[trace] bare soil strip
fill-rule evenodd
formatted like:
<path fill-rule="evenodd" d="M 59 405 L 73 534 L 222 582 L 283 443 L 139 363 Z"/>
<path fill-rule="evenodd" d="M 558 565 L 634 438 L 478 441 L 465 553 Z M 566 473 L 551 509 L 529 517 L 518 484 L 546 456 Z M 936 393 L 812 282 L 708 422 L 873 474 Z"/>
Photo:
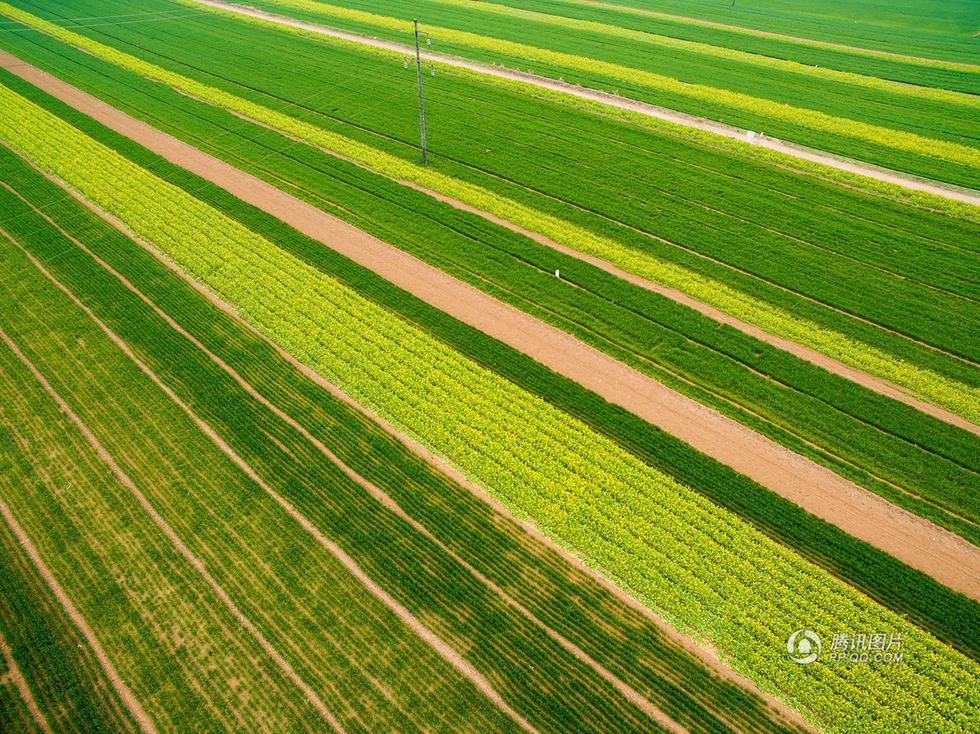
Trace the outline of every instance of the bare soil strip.
<path fill-rule="evenodd" d="M 799 713 L 789 708 L 779 699 L 758 689 L 753 681 L 737 673 L 721 660 L 714 649 L 681 633 L 644 604 L 634 598 L 568 549 L 561 545 L 530 522 L 514 514 L 510 509 L 450 463 L 350 396 L 324 377 L 286 351 L 238 314 L 236 310 L 182 270 L 151 244 L 137 237 L 115 218 L 102 211 L 75 192 L 63 182 L 34 166 L 36 170 L 61 187 L 136 243 L 207 300 L 273 349 L 279 357 L 301 372 L 306 377 L 386 431 L 408 449 L 438 471 L 458 483 L 492 508 L 498 515 L 518 526 L 530 536 L 559 555 L 579 572 L 588 576 L 620 600 L 655 623 L 662 633 L 693 654 L 723 678 L 737 684 L 763 699 L 789 721 L 809 731 L 816 731 Z"/>
<path fill-rule="evenodd" d="M 816 365 L 832 373 L 850 380 L 882 395 L 902 402 L 938 419 L 980 436 L 980 426 L 955 413 L 920 399 L 900 386 L 845 364 L 812 348 L 770 333 L 759 327 L 734 317 L 715 307 L 695 299 L 682 291 L 659 284 L 619 268 L 605 260 L 558 243 L 545 236 L 449 196 L 422 186 L 410 180 L 388 178 L 402 185 L 407 186 L 461 210 L 478 216 L 531 239 L 547 247 L 590 264 L 631 283 L 693 309 L 705 316 Z M 295 142 L 306 144 L 302 139 L 242 114 L 233 112 L 236 117 L 276 132 Z M 325 147 L 317 146 L 322 152 L 379 175 L 369 167 L 354 159 Z M 675 242 L 654 237 L 670 246 L 679 247 Z M 726 263 L 708 257 L 715 264 L 732 267 Z M 891 331 L 881 325 L 861 319 L 875 327 Z M 812 300 L 794 291 L 777 286 L 795 295 Z M 690 254 L 706 257 L 700 253 L 684 248 Z M 935 349 L 930 345 L 913 339 L 922 346 Z M 0 51 L 0 68 L 5 64 Z"/>
<path fill-rule="evenodd" d="M 515 80 L 623 109 L 745 142 L 747 141 L 746 130 L 673 110 L 537 75 L 433 52 L 426 50 L 421 53 L 425 59 L 501 78 Z M 798 158 L 896 185 L 980 206 L 980 193 L 911 176 L 863 162 L 827 153 L 790 142 L 766 136 L 755 135 L 751 143 Z M 193 0 L 197 3 L 238 13 L 340 39 L 406 54 L 415 52 L 407 45 L 331 28 L 219 0 Z"/>
<path fill-rule="evenodd" d="M 0 514 L 27 554 L 71 621 L 85 638 L 115 691 L 144 734 L 156 734 L 157 730 L 153 722 L 143 709 L 141 704 L 122 680 L 85 618 L 77 609 L 46 565 L 31 540 L 18 523 L 5 503 L 0 499 Z M 0 329 L 0 338 L 31 370 L 46 389 L 51 387 L 29 362 L 4 332 Z M 68 414 L 67 406 L 62 406 L 62 410 Z"/>
<path fill-rule="evenodd" d="M 296 521 L 345 566 L 348 571 L 391 610 L 416 634 L 424 640 L 506 714 L 530 734 L 536 734 L 536 729 L 509 706 L 484 676 L 454 649 L 427 628 L 407 609 L 371 579 L 342 548 L 322 534 L 319 529 L 262 479 L 220 436 L 213 428 L 200 418 L 151 370 L 133 353 L 125 342 L 103 322 L 68 289 L 50 274 L 37 259 L 0 229 L 0 233 L 15 243 L 41 273 L 68 296 L 113 342 L 169 399 L 189 416 L 203 433 L 254 482 L 277 501 Z M 289 663 L 275 650 L 258 629 L 237 607 L 227 594 L 206 570 L 204 564 L 191 552 L 91 433 L 45 381 L 45 388 L 79 427 L 120 480 L 132 491 L 141 504 L 185 557 L 203 576 L 225 604 L 287 675 L 304 693 L 336 732 L 343 734 L 344 730 L 315 693 L 298 675 Z"/>
<path fill-rule="evenodd" d="M 615 675 L 576 645 L 542 621 L 523 605 L 453 551 L 420 522 L 411 516 L 386 492 L 357 473 L 303 426 L 263 395 L 228 364 L 212 352 L 121 274 L 95 254 L 88 247 L 65 231 L 46 215 L 14 191 L 17 196 L 118 280 L 125 287 L 145 303 L 173 329 L 190 342 L 230 376 L 242 389 L 303 436 L 307 441 L 384 506 L 395 513 L 431 541 L 491 591 L 545 632 L 565 649 L 592 668 L 619 691 L 624 697 L 665 728 L 678 734 L 683 734 L 686 730 L 661 711 L 650 701 Z M 60 287 L 61 283 L 49 278 Z"/>
<path fill-rule="evenodd" d="M 257 641 L 262 649 L 273 659 L 282 671 L 303 693 L 324 719 L 337 734 L 344 734 L 344 730 L 316 694 L 299 676 L 292 667 L 271 644 L 251 621 L 241 612 L 227 593 L 207 571 L 204 563 L 195 556 L 103 446 L 98 439 L 29 360 L 1 330 L 0 336 L 31 371 L 47 393 L 56 401 L 60 408 L 76 426 L 99 456 L 123 485 L 129 489 L 142 507 L 188 562 L 204 579 L 233 615 Z M 35 258 L 18 244 L 18 246 L 40 271 L 72 299 L 143 371 L 149 373 L 120 338 L 106 328 L 85 305 L 52 277 Z"/>
<path fill-rule="evenodd" d="M 462 210 L 470 212 L 532 239 L 545 246 L 588 263 L 622 279 L 682 304 L 720 323 L 728 325 L 748 335 L 885 396 L 905 403 L 927 414 L 980 436 L 980 427 L 955 413 L 917 398 L 898 385 L 849 366 L 812 348 L 770 333 L 755 325 L 745 322 L 710 305 L 697 300 L 682 291 L 661 285 L 621 269 L 602 259 L 573 249 L 490 213 L 480 210 L 465 203 L 403 179 L 400 183 L 409 186 Z"/>
<path fill-rule="evenodd" d="M 816 515 L 974 599 L 980 600 L 980 550 L 960 537 L 891 503 L 686 397 L 555 328 L 474 288 L 245 172 L 231 166 L 124 113 L 54 77 L 23 63 L 11 71 L 93 118 L 171 161 L 218 185 L 458 319 L 502 341 L 729 466 Z"/>
<path fill-rule="evenodd" d="M 32 693 L 28 684 L 14 658 L 10 647 L 6 640 L 0 634 L 0 651 L 5 659 L 10 679 L 32 717 L 39 727 L 41 731 L 47 734 L 51 734 L 51 728 L 39 707 Z"/>

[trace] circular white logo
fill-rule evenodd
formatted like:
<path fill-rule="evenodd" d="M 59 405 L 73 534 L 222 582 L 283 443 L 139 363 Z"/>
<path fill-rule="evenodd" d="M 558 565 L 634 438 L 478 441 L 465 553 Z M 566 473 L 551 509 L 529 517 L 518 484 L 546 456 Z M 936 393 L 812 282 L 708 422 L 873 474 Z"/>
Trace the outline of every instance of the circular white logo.
<path fill-rule="evenodd" d="M 795 663 L 803 665 L 809 664 L 817 660 L 821 652 L 821 642 L 819 636 L 811 630 L 800 629 L 792 633 L 787 639 L 786 648 L 788 655 Z"/>

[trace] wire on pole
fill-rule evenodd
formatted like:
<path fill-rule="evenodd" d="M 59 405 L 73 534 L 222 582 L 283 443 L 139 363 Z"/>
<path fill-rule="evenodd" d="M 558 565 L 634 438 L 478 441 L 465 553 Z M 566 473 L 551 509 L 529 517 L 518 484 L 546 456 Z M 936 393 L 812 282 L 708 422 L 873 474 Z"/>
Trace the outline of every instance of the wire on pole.
<path fill-rule="evenodd" d="M 418 20 L 414 19 L 414 27 L 418 89 L 419 107 L 420 131 L 422 158 L 422 165 L 427 165 L 427 151 L 424 106 L 419 37 Z"/>

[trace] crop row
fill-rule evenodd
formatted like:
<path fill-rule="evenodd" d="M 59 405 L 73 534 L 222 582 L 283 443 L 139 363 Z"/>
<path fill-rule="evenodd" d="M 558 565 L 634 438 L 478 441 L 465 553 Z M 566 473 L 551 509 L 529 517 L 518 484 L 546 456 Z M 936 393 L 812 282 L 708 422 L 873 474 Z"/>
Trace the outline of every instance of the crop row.
<path fill-rule="evenodd" d="M 326 535 L 346 549 L 369 577 L 392 594 L 436 635 L 453 643 L 539 731 L 643 731 L 656 726 L 606 682 L 474 577 L 378 502 L 351 478 L 343 477 L 331 461 L 268 410 L 257 404 L 221 368 L 194 351 L 189 343 L 110 276 L 92 263 L 87 273 L 72 276 L 88 300 L 95 299 L 128 343 L 144 357 L 153 371 L 168 375 L 168 382 L 268 485 L 285 497 Z M 319 620 L 347 614 L 356 622 L 350 634 L 362 636 L 358 648 L 373 642 L 375 649 L 367 670 L 375 671 L 384 660 L 386 689 L 409 715 L 363 721 L 363 730 L 393 727 L 461 731 L 508 730 L 512 728 L 473 687 L 456 680 L 456 695 L 440 700 L 437 673 L 406 664 L 412 649 L 397 639 L 413 633 L 396 625 L 387 632 L 395 642 L 388 646 L 356 629 L 358 618 L 384 620 L 386 615 L 323 591 L 323 586 L 345 586 L 323 570 L 315 548 L 292 547 L 278 550 L 279 557 L 256 543 L 248 544 L 257 561 L 275 569 L 271 584 L 285 586 L 302 606 L 264 599 L 262 581 L 241 579 L 239 594 L 257 597 L 250 607 L 266 606 L 284 629 L 276 635 L 283 650 L 304 650 L 303 656 L 287 653 L 316 691 L 336 685 L 327 657 L 314 658 L 323 645 L 301 629 Z M 196 457 L 222 487 L 231 484 L 219 467 L 227 464 L 213 448 L 210 453 L 191 443 L 173 449 Z M 311 592 L 303 595 L 276 567 L 288 557 L 304 572 Z M 260 514 L 253 507 L 239 520 L 232 505 L 214 510 L 233 527 Z M 163 410 L 144 397 L 139 406 L 151 416 Z M 122 392 L 115 399 L 122 414 L 134 407 Z M 125 382 L 127 368 L 107 364 Z M 393 680 L 390 671 L 404 668 L 404 678 Z M 702 725 L 717 725 L 717 719 L 707 715 Z M 191 475 L 186 480 L 201 485 L 205 479 Z M 85 332 L 84 341 L 94 346 L 95 336 Z M 365 661 L 365 650 L 347 662 Z M 231 557 L 227 562 L 238 566 L 248 561 Z M 357 701 L 356 687 L 345 698 Z M 256 620 L 264 627 L 270 623 L 260 615 Z M 228 491 L 247 491 L 231 485 Z"/>
<path fill-rule="evenodd" d="M 690 3 L 685 0 L 609 0 L 610 4 L 648 11 L 653 10 L 689 17 L 695 22 L 719 23 L 751 32 L 760 29 L 803 38 L 803 43 L 815 39 L 856 47 L 867 54 L 896 55 L 900 57 L 911 54 L 921 63 L 932 62 L 951 68 L 976 68 L 969 35 L 950 31 L 959 23 L 968 28 L 975 9 L 968 0 L 924 0 L 914 5 L 895 7 L 887 16 L 869 13 L 863 3 L 855 1 L 837 3 L 832 7 L 815 7 L 806 0 L 758 0 L 750 6 L 736 6 L 735 10 L 722 3 Z"/>
<path fill-rule="evenodd" d="M 302 110 L 294 110 L 294 117 L 167 70 L 32 17 L 33 24 L 131 70 L 314 143 L 349 156 L 393 178 L 412 180 L 549 236 L 555 240 L 609 260 L 636 273 L 680 289 L 780 335 L 805 343 L 856 367 L 901 384 L 968 417 L 976 414 L 976 402 L 967 386 L 826 327 L 814 323 L 713 278 L 653 254 L 594 231 L 491 190 L 429 168 L 424 168 L 354 139 L 299 119 Z M 922 330 L 931 324 L 933 336 L 947 336 L 950 341 L 970 320 L 958 325 L 947 320 L 939 330 L 932 315 L 913 316 L 929 306 L 921 301 L 918 309 L 896 310 L 902 301 L 889 291 L 889 297 L 876 300 L 877 308 L 890 308 L 903 319 L 923 318 Z M 842 288 L 843 282 L 826 279 L 820 281 L 849 297 L 862 297 L 858 290 Z M 506 187 L 501 181 L 485 176 L 487 186 Z M 645 237 L 645 249 L 665 246 Z M 668 246 L 669 255 L 682 260 L 684 253 Z M 561 177 L 570 178 L 575 175 L 562 172 Z M 959 344 L 969 343 L 970 339 L 960 339 Z M 462 165 L 451 170 L 459 174 Z M 764 262 L 777 263 L 771 257 Z"/>
<path fill-rule="evenodd" d="M 909 212 L 894 207 L 886 216 L 874 206 L 823 186 L 819 193 L 771 170 L 732 170 L 729 157 L 707 157 L 682 146 L 623 129 L 611 135 L 592 119 L 561 119 L 560 133 L 579 153 L 570 156 L 568 145 L 557 143 L 560 128 L 550 107 L 525 105 L 516 93 L 499 97 L 483 84 L 457 84 L 455 76 L 430 90 L 430 102 L 442 106 L 430 133 L 434 148 L 440 139 L 453 141 L 438 154 L 436 169 L 477 187 L 480 194 L 465 199 L 494 198 L 525 207 L 524 224 L 543 213 L 572 228 L 567 236 L 548 228 L 554 239 L 575 248 L 582 229 L 612 241 L 636 257 L 665 260 L 783 308 L 808 321 L 822 308 L 778 290 L 787 289 L 965 357 L 974 358 L 967 336 L 974 317 L 954 323 L 945 317 L 952 310 L 970 315 L 977 285 L 964 253 L 977 229 L 948 219 L 908 218 Z M 163 65 L 260 106 L 401 159 L 414 158 L 415 152 L 400 142 L 416 135 L 410 114 L 394 114 L 358 99 L 363 87 L 342 78 L 329 97 L 303 80 L 276 80 L 275 64 L 245 76 L 238 70 L 259 60 L 251 49 L 285 35 L 255 28 L 256 42 L 246 47 L 234 39 L 251 23 L 199 17 L 182 30 L 160 28 L 113 32 L 133 37 L 123 45 L 141 55 L 154 54 Z M 307 65 L 312 79 L 325 62 L 323 53 L 337 53 L 335 64 L 358 69 L 357 78 L 409 99 L 380 61 L 355 50 L 306 41 L 288 49 L 264 49 L 260 55 L 283 53 L 290 63 Z M 222 57 L 187 64 L 168 61 L 167 56 L 191 54 L 206 38 L 228 49 Z M 609 143 L 625 146 L 638 165 L 623 171 L 621 155 Z M 842 331 L 868 341 L 859 325 L 848 324 Z M 820 315 L 820 325 L 842 330 L 829 315 Z M 411 112 L 393 99 L 390 109 Z M 813 201 L 813 211 L 799 205 L 800 200 Z M 916 357 L 917 363 L 930 364 L 929 357 Z M 336 109 L 354 125 L 337 118 Z M 306 103 L 307 93 L 320 101 Z M 207 72 L 193 67 L 206 62 Z M 337 138 L 322 138 L 325 146 Z"/>
<path fill-rule="evenodd" d="M 733 90 L 745 90 L 770 99 L 795 100 L 783 88 L 804 83 L 813 93 L 799 99 L 844 117 L 855 117 L 867 121 L 890 120 L 891 126 L 943 135 L 942 127 L 921 125 L 915 118 L 933 103 L 945 104 L 947 126 L 958 116 L 964 125 L 961 135 L 970 128 L 967 112 L 978 107 L 978 101 L 970 95 L 944 89 L 913 86 L 863 74 L 810 65 L 614 25 L 504 4 L 461 0 L 423 0 L 412 5 L 396 0 L 385 4 L 384 17 L 407 18 L 409 6 L 426 22 L 424 26 L 438 49 L 440 45 L 440 25 L 456 30 L 467 28 L 481 36 L 521 42 L 558 51 L 574 51 L 576 56 L 587 56 L 647 71 L 670 70 L 670 75 L 689 82 L 697 80 Z M 288 15 L 300 12 L 304 20 L 330 10 L 329 4 L 300 0 L 262 0 L 257 7 Z M 843 97 L 862 93 L 863 109 L 843 111 Z M 347 9 L 368 10 L 379 6 L 371 0 L 355 0 L 344 5 Z M 900 120 L 893 117 L 901 100 L 907 104 Z M 892 109 L 890 114 L 875 115 L 873 110 L 879 106 Z M 699 77 L 690 76 L 699 63 L 702 68 Z M 875 91 L 892 95 L 878 98 Z M 182 0 L 191 5 L 195 0 Z"/>
<path fill-rule="evenodd" d="M 240 313 L 286 348 L 456 464 L 516 508 L 602 566 L 681 625 L 696 629 L 763 685 L 806 702 L 815 717 L 833 728 L 855 727 L 884 732 L 897 725 L 891 715 L 922 728 L 969 729 L 976 702 L 971 685 L 976 666 L 926 634 L 837 581 L 573 419 L 461 355 L 181 191 L 153 176 L 14 94 L 3 92 L 3 137 L 162 249 L 170 258 L 237 307 Z M 786 634 L 803 623 L 828 637 L 835 629 L 889 629 L 905 635 L 907 666 L 796 666 L 782 655 Z M 892 701 L 887 711 L 877 707 L 881 700 Z"/>
<path fill-rule="evenodd" d="M 179 106 L 209 114 L 207 106 L 175 94 L 172 99 L 134 102 L 183 127 L 176 134 L 214 149 L 237 166 L 242 156 L 270 173 L 273 184 L 288 181 L 303 190 L 317 193 L 313 203 L 333 202 L 338 213 L 376 235 L 547 320 L 682 391 L 760 430 L 796 451 L 816 458 L 902 505 L 969 536 L 973 528 L 938 508 L 945 505 L 966 518 L 972 516 L 970 487 L 976 470 L 977 442 L 966 433 L 823 371 L 730 329 L 719 331 L 714 322 L 660 297 L 490 223 L 315 150 L 290 146 L 287 159 L 273 151 L 286 142 L 260 127 L 242 139 L 244 124 L 232 119 L 205 129 L 173 114 Z M 136 99 L 133 90 L 112 86 L 111 99 Z M 579 288 L 572 289 L 549 275 L 556 266 Z M 875 480 L 855 466 L 900 486 L 904 492 Z M 160 87 L 143 82 L 147 94 L 161 94 Z M 21 82 L 18 87 L 29 95 L 32 88 Z M 816 452 L 809 442 L 815 442 L 825 450 Z"/>
<path fill-rule="evenodd" d="M 137 163 L 198 196 L 205 190 L 207 200 L 310 264 L 337 277 L 450 344 L 473 359 L 580 418 L 595 429 L 720 504 L 745 517 L 779 541 L 794 548 L 890 607 L 908 615 L 946 640 L 973 653 L 976 604 L 856 540 L 700 454 L 626 412 L 599 399 L 576 384 L 545 369 L 527 357 L 411 297 L 271 217 L 160 158 L 9 75 L 7 83 Z M 200 117 L 192 117 L 190 141 L 250 170 L 253 164 L 271 166 L 270 170 L 253 169 L 275 183 L 292 180 L 301 196 L 305 189 L 317 191 L 339 207 L 326 209 L 339 216 L 362 212 L 352 222 L 425 257 L 431 250 L 412 243 L 439 218 L 458 236 L 448 240 L 442 228 L 429 244 L 444 242 L 440 249 L 465 252 L 467 236 L 491 246 L 521 239 L 476 217 L 468 217 L 394 184 L 378 186 L 386 180 L 314 151 L 294 148 L 286 153 L 306 160 L 282 156 L 283 142 L 275 133 L 253 124 L 248 137 L 233 135 L 246 127 L 234 117 L 156 86 L 149 93 L 163 95 L 154 108 L 167 119 L 145 118 L 185 138 L 189 131 L 170 126 L 179 120 L 188 124 L 177 112 L 187 105 L 197 107 Z M 840 405 L 887 429 L 970 466 L 976 454 L 969 437 L 884 398 L 867 405 L 858 397 Z M 807 366 L 791 358 L 783 371 L 776 370 L 773 361 L 753 363 L 748 356 L 763 345 L 751 343 L 729 351 L 722 340 L 716 347 L 776 377 L 807 373 Z M 841 400 L 848 391 L 863 392 L 848 381 L 833 382 L 825 390 Z M 634 307 L 624 283 L 612 279 L 619 288 L 611 297 Z M 111 86 L 110 98 L 131 98 L 128 87 Z M 514 279 L 487 291 L 506 298 Z M 719 338 L 710 325 L 698 338 Z M 448 270 L 466 278 L 468 271 L 449 265 Z M 687 332 L 693 325 L 683 319 L 675 324 Z M 567 301 L 563 308 L 582 309 L 581 303 Z M 516 256 L 533 258 L 533 253 L 517 249 Z M 431 258 L 435 264 L 448 267 L 442 258 Z M 310 196 L 311 202 L 324 206 L 323 199 Z M 889 406 L 900 413 L 888 420 Z M 552 277 L 537 279 L 556 286 Z M 528 308 L 528 301 L 516 300 L 517 305 Z M 799 389 L 816 390 L 808 382 Z M 825 375 L 810 367 L 810 375 Z M 376 196 L 386 203 L 376 206 Z M 200 125 L 207 118 L 213 126 Z"/>
<path fill-rule="evenodd" d="M 178 719 L 188 727 L 233 726 L 237 722 L 284 731 L 315 730 L 316 722 L 303 698 L 232 615 L 199 575 L 146 516 L 128 489 L 114 475 L 6 344 L 0 348 L 5 433 L 13 439 L 2 499 L 92 630 L 123 681 L 130 688 L 150 718 L 164 723 Z M 20 313 L 12 298 L 37 305 L 27 288 L 3 289 L 3 329 L 20 342 L 9 321 Z M 77 342 L 71 326 L 58 324 L 47 334 L 51 343 L 82 358 L 91 353 Z M 0 247 L 4 266 L 22 266 L 23 259 L 14 257 L 8 239 Z M 17 330 L 38 328 L 29 320 L 18 320 Z M 232 693 L 227 682 L 237 679 L 238 693 Z M 49 696 L 42 696 L 38 705 L 51 703 Z M 41 655 L 54 655 L 54 650 L 39 649 Z"/>
<path fill-rule="evenodd" d="M 72 623 L 5 522 L 0 522 L 0 636 L 39 709 L 44 713 L 46 723 L 52 732 L 135 732 L 137 727 L 100 667 L 91 648 Z M 0 423 L 5 456 L 14 456 L 13 434 Z M 5 459 L 0 471 L 4 471 L 14 460 Z M 0 708 L 0 721 L 7 720 L 4 712 Z M 4 417 L 9 420 L 10 414 L 4 409 Z M 20 698 L 20 694 L 14 689 L 13 695 Z"/>
<path fill-rule="evenodd" d="M 484 17 L 455 23 L 477 31 L 427 24 L 426 28 L 441 49 L 486 61 L 505 64 L 611 91 L 615 90 L 647 102 L 773 134 L 778 137 L 930 177 L 967 185 L 976 185 L 975 169 L 980 158 L 970 143 L 978 134 L 971 115 L 972 100 L 962 94 L 960 106 L 946 105 L 940 124 L 924 113 L 936 103 L 926 99 L 908 100 L 905 95 L 862 88 L 859 95 L 819 79 L 783 79 L 770 68 L 763 73 L 758 67 L 725 59 L 723 74 L 716 63 L 686 53 L 679 59 L 642 62 L 635 59 L 682 55 L 680 51 L 629 47 L 621 54 L 622 38 L 580 47 L 587 39 L 558 28 L 549 40 L 546 27 L 537 29 L 524 18 L 514 18 L 485 35 L 479 31 L 488 20 Z M 259 5 L 274 10 L 297 8 L 313 13 L 324 24 L 405 41 L 405 19 L 386 8 L 384 15 L 349 7 L 301 0 L 279 0 Z M 868 98 L 866 105 L 854 106 L 854 97 Z M 522 38 L 522 42 L 507 40 L 507 36 Z"/>
<path fill-rule="evenodd" d="M 617 335 L 616 325 L 624 315 L 608 301 L 615 301 L 632 310 L 627 317 L 646 316 L 645 326 L 622 324 L 628 333 L 653 328 L 657 321 L 678 330 L 695 338 L 686 348 L 704 344 L 697 361 L 685 362 L 683 349 L 658 349 L 650 355 L 674 369 L 688 368 L 687 379 L 703 381 L 704 364 L 720 365 L 718 352 L 822 400 L 911 442 L 895 471 L 915 472 L 919 445 L 971 467 L 976 454 L 973 438 L 890 400 L 881 398 L 730 330 L 721 330 L 682 308 L 600 273 L 562 262 L 561 266 L 581 289 L 569 289 L 533 268 L 535 258 L 546 257 L 529 241 L 331 157 L 294 146 L 282 153 L 284 143 L 275 133 L 144 81 L 145 94 L 134 96 L 132 75 L 108 66 L 123 82 L 92 90 L 111 99 L 140 104 L 144 118 L 232 162 L 265 176 L 274 183 L 293 182 L 296 192 L 316 191 L 339 208 L 307 194 L 307 198 L 338 216 L 348 216 L 356 224 L 520 306 L 547 318 L 554 313 L 534 304 L 574 314 L 596 333 L 567 319 L 551 319 L 623 359 L 631 354 L 594 337 L 599 331 L 636 349 L 643 345 Z M 8 74 L 6 82 L 139 164 L 146 164 L 170 181 L 195 193 L 207 188 L 209 200 L 301 258 L 359 288 L 483 364 L 576 416 L 626 448 L 747 519 L 787 546 L 794 548 L 890 607 L 908 615 L 942 638 L 974 655 L 975 605 L 882 553 L 863 544 L 689 448 L 523 356 L 401 293 L 278 222 L 151 154 Z M 751 402 L 751 385 L 775 386 L 749 370 L 742 377 L 732 374 L 723 392 L 735 391 Z M 466 259 L 468 251 L 504 247 L 513 247 L 512 266 L 496 267 L 498 256 Z M 928 508 L 910 505 L 906 497 L 857 474 L 852 478 L 928 516 Z M 881 467 L 889 445 L 875 430 L 867 449 Z M 828 432 L 855 437 L 861 426 L 852 423 L 807 436 L 818 440 Z M 838 414 L 826 409 L 810 416 L 821 426 Z M 788 447 L 807 453 L 811 447 L 775 433 Z M 749 416 L 747 423 L 762 431 L 772 427 Z M 932 460 L 932 471 L 943 476 L 942 461 Z M 585 291 L 598 294 L 594 299 L 569 298 Z M 711 404 L 712 393 L 688 392 Z M 671 373 L 652 371 L 655 377 L 669 381 Z M 802 405 L 794 425 L 805 425 Z M 185 108 L 196 110 L 195 116 L 177 113 Z M 590 311 L 604 324 L 587 321 Z M 675 379 L 678 390 L 691 384 Z M 955 527 L 968 535 L 969 524 Z M 724 400 L 715 407 L 732 408 Z"/>
<path fill-rule="evenodd" d="M 923 86 L 943 88 L 970 93 L 980 92 L 980 67 L 974 64 L 952 62 L 880 51 L 795 36 L 791 36 L 653 11 L 645 11 L 582 0 L 495 0 L 503 5 L 531 9 L 566 17 L 592 21 L 745 52 L 766 57 L 791 60 L 806 65 L 835 69 Z"/>
<path fill-rule="evenodd" d="M 147 292 L 186 328 L 284 409 L 302 419 L 306 428 L 438 533 L 439 539 L 541 618 L 693 731 L 722 728 L 716 714 L 722 712 L 726 721 L 741 721 L 754 730 L 778 730 L 760 702 L 736 686 L 711 677 L 701 662 L 665 637 L 655 626 L 510 523 L 500 518 L 466 490 L 436 474 L 394 440 L 307 379 L 253 335 L 203 299 L 145 251 L 92 216 L 78 211 L 78 204 L 57 199 L 59 191 L 3 155 L 4 176 L 28 192 L 59 224 L 70 227 L 129 281 Z M 496 619 L 492 635 L 471 645 L 480 665 L 497 645 L 510 645 L 510 656 L 534 655 L 534 664 L 522 663 L 524 671 L 544 668 L 554 653 L 534 647 L 526 631 L 519 645 L 504 632 L 513 614 L 502 610 L 487 614 L 485 592 L 433 555 L 431 547 L 388 535 L 393 531 L 359 489 L 334 486 L 327 496 L 311 489 L 334 480 L 319 474 L 324 458 L 310 455 L 309 445 L 270 415 L 261 413 L 213 362 L 196 360 L 191 348 L 137 298 L 81 252 L 65 253 L 65 242 L 44 239 L 30 245 L 49 267 L 156 368 L 178 392 L 186 392 L 195 410 L 215 428 L 270 482 L 295 480 L 302 490 L 283 489 L 314 521 L 323 518 L 332 533 L 349 541 L 362 524 L 361 549 L 351 551 L 378 582 L 389 582 L 408 607 L 425 606 L 418 612 L 433 624 L 464 601 L 469 614 L 479 620 Z M 563 671 L 543 671 L 555 696 L 562 692 L 559 681 L 575 669 L 567 663 Z M 430 577 L 452 579 L 454 599 L 447 600 Z M 601 682 L 589 681 L 580 697 L 579 706 L 604 688 Z M 414 558 L 429 572 L 420 577 L 405 560 Z M 32 230 L 44 224 L 36 215 L 19 225 Z M 452 640 L 471 633 L 457 627 L 447 634 Z M 254 438 L 274 434 L 274 446 Z M 493 664 L 495 675 L 503 675 L 506 665 Z M 540 706 L 546 695 L 529 690 Z M 564 731 L 575 724 L 571 715 L 563 723 Z M 536 583 L 528 586 L 521 580 L 534 576 Z M 524 675 L 523 686 L 530 689 L 532 679 Z M 297 463 L 305 468 L 297 477 Z"/>
<path fill-rule="evenodd" d="M 22 258 L 11 259 L 33 296 L 5 309 L 5 316 L 24 330 L 18 338 L 90 428 L 186 546 L 200 559 L 209 574 L 348 730 L 366 732 L 382 729 L 483 732 L 515 730 L 512 723 L 379 600 L 315 537 L 252 481 L 89 320 Z M 282 720 L 258 719 L 251 725 L 262 730 L 321 729 L 325 724 L 318 711 L 253 641 L 260 665 L 230 656 L 214 674 L 225 676 L 208 687 L 231 702 L 243 701 L 225 681 L 239 680 L 257 717 L 269 716 L 265 695 L 281 710 Z M 187 690 L 174 689 L 173 707 L 154 710 L 152 715 L 172 715 L 178 728 L 192 726 L 196 696 Z M 314 480 L 289 472 L 290 481 L 328 493 L 347 480 L 335 470 Z M 65 344 L 50 336 L 68 328 L 85 347 L 77 356 L 64 356 Z M 204 726 L 235 727 L 234 720 L 204 705 L 200 715 Z M 192 621 L 222 614 L 203 605 L 176 609 Z M 235 618 L 228 620 L 240 637 L 248 638 L 251 632 Z M 119 573 L 141 576 L 140 566 L 120 563 Z M 255 684 L 263 693 L 244 686 L 264 668 L 268 669 Z M 205 686 L 207 679 L 197 675 L 188 684 Z M 194 628 L 174 630 L 178 642 Z M 142 581 L 149 594 L 155 593 L 151 578 Z M 231 403 L 225 409 L 242 413 L 241 405 Z M 211 664 L 210 656 L 201 654 L 203 665 Z M 227 641 L 214 652 L 236 645 Z M 168 346 L 166 333 L 155 335 Z M 221 383 L 209 387 L 215 394 Z"/>

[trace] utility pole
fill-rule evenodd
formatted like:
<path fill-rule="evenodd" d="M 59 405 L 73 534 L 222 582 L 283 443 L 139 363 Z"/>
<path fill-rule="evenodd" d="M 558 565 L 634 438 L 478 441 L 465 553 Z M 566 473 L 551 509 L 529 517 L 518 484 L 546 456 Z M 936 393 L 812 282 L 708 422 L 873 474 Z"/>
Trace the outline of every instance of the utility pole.
<path fill-rule="evenodd" d="M 422 157 L 422 164 L 427 165 L 427 151 L 425 121 L 421 66 L 419 37 L 418 20 L 414 19 L 414 28 L 416 52 L 416 60 L 418 87 L 419 107 L 420 129 Z"/>

